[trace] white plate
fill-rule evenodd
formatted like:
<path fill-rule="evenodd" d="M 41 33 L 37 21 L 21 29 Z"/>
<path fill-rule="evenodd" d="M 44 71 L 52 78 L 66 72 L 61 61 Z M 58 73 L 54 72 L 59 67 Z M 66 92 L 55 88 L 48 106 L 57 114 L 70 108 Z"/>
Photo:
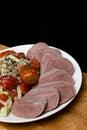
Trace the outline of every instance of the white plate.
<path fill-rule="evenodd" d="M 43 114 L 38 117 L 32 119 L 20 118 L 19 118 L 15 116 L 10 112 L 11 113 L 7 116 L 9 117 L 0 117 L 0 121 L 2 122 L 13 123 L 20 123 L 31 122 L 39 120 L 45 118 L 54 114 L 58 112 L 67 106 L 76 96 L 75 97 L 71 99 L 67 102 L 61 105 L 60 105 L 55 109 L 51 111 L 47 112 Z M 63 57 L 65 57 L 69 59 L 72 63 L 75 69 L 75 71 L 73 75 L 74 81 L 75 79 L 75 84 L 74 86 L 76 91 L 76 95 L 77 95 L 81 87 L 82 81 L 82 74 L 81 69 L 79 65 L 75 59 L 70 55 L 64 51 L 60 49 L 59 49 L 62 53 Z M 13 50 L 17 52 L 24 52 L 26 55 L 26 53 L 29 49 L 30 48 L 35 44 L 30 44 L 32 45 L 22 45 L 9 48 L 4 50 L 4 51 L 9 50 Z"/>

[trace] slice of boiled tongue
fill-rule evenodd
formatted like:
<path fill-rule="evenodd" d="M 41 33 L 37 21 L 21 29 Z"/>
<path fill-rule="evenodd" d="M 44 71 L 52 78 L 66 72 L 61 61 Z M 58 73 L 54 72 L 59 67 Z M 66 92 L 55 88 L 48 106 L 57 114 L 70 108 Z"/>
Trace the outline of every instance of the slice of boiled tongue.
<path fill-rule="evenodd" d="M 74 67 L 71 61 L 68 59 L 63 57 L 63 56 L 57 56 L 51 53 L 46 53 L 46 54 L 44 54 L 44 56 L 42 57 L 42 66 L 43 66 L 43 63 L 45 65 L 44 63 L 46 63 L 46 66 L 45 66 L 45 72 L 51 71 L 49 71 L 56 68 L 56 69 L 62 69 L 68 72 L 70 75 L 73 75 L 74 72 Z M 49 59 L 49 60 L 48 59 Z M 46 62 L 47 62 L 47 63 Z"/>
<path fill-rule="evenodd" d="M 65 70 L 59 69 L 53 69 L 45 73 L 40 75 L 39 82 L 38 84 L 42 84 L 47 82 L 51 82 L 62 81 L 66 81 L 71 83 L 74 84 L 74 80 L 72 76 L 68 74 Z"/>
<path fill-rule="evenodd" d="M 42 114 L 44 111 L 46 107 L 47 103 L 47 99 L 43 97 L 38 98 L 40 97 L 32 97 L 29 99 L 27 101 L 25 97 L 25 100 L 20 99 L 20 100 L 14 102 L 12 108 L 12 112 L 15 116 L 23 118 L 34 118 Z"/>
<path fill-rule="evenodd" d="M 35 58 L 35 52 L 39 50 L 40 49 L 50 48 L 49 47 L 47 44 L 48 43 L 42 42 L 38 42 L 32 46 L 28 51 L 26 55 L 26 57 L 30 58 L 28 59 Z"/>
<path fill-rule="evenodd" d="M 44 88 L 38 88 L 32 89 L 26 94 L 25 95 L 22 99 L 22 101 L 28 100 L 32 97 L 36 97 L 40 98 L 43 97 L 47 99 L 47 105 L 45 111 L 49 111 L 54 109 L 58 106 L 60 99 L 59 93 L 57 89 L 55 88 L 46 88 L 42 87 Z"/>
<path fill-rule="evenodd" d="M 72 98 L 75 97 L 76 93 L 74 86 L 74 85 L 69 82 L 65 81 L 58 81 L 60 82 L 56 81 L 58 82 L 51 82 L 50 84 L 50 82 L 42 84 L 37 84 L 39 85 L 34 86 L 34 88 L 40 88 L 38 87 L 43 88 L 43 87 L 46 88 L 55 88 L 59 91 L 60 95 L 60 100 L 59 104 L 62 104 L 68 101 Z"/>
<path fill-rule="evenodd" d="M 52 54 L 51 56 L 53 55 L 53 56 L 55 55 L 55 56 L 61 56 L 61 51 L 57 49 L 51 48 L 49 46 L 48 48 L 41 48 L 41 49 L 39 49 L 35 52 L 34 57 L 40 61 L 41 64 L 42 64 L 42 59 L 45 54 Z M 45 57 L 45 63 L 48 58 L 50 58 L 49 55 Z M 44 59 L 43 60 L 44 60 Z M 43 61 L 44 62 L 44 61 Z"/>

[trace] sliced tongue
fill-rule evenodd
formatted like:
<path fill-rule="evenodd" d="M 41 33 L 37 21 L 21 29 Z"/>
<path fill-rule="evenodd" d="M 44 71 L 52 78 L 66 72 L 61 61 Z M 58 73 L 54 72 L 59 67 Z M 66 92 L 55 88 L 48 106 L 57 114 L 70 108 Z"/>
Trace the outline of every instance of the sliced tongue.
<path fill-rule="evenodd" d="M 25 101 L 23 97 L 23 100 L 21 99 L 17 101 L 15 101 L 12 107 L 12 112 L 15 116 L 23 118 L 34 118 L 42 114 L 44 111 L 46 107 L 47 103 L 47 99 L 43 97 L 38 98 L 40 97 L 32 97 L 29 99 L 27 101 L 25 97 Z"/>
<path fill-rule="evenodd" d="M 59 103 L 60 99 L 58 90 L 55 88 L 43 88 L 45 87 L 41 88 L 31 89 L 23 98 L 23 100 L 27 100 L 31 98 L 32 97 L 36 97 L 40 98 L 43 97 L 47 99 L 47 106 L 45 110 L 45 111 L 49 111 L 57 107 Z"/>
<path fill-rule="evenodd" d="M 66 81 L 71 83 L 74 84 L 74 80 L 71 75 L 68 74 L 65 70 L 59 69 L 55 69 L 51 70 L 43 74 L 42 73 L 39 79 L 39 84 L 42 84 L 47 82 L 51 82 L 62 81 Z"/>

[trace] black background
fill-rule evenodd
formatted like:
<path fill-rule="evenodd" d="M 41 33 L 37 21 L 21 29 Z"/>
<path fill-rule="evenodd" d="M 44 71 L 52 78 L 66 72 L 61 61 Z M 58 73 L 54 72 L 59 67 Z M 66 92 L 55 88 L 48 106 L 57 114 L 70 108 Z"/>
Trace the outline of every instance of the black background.
<path fill-rule="evenodd" d="M 67 52 L 75 58 L 80 66 L 82 70 L 82 71 L 87 72 L 87 66 L 86 55 L 87 50 L 86 46 L 87 40 L 87 22 L 86 18 L 87 16 L 84 6 L 79 12 L 78 9 L 76 11 L 75 8 L 71 9 L 71 5 L 68 6 L 68 8 L 64 5 L 63 4 L 60 8 L 60 4 L 56 3 L 47 4 L 42 1 L 42 3 L 36 3 L 38 4 L 32 2 L 32 6 L 28 2 L 28 6 L 21 5 L 17 6 L 19 7 L 15 6 L 13 8 L 12 4 L 10 7 L 12 8 L 5 8 L 7 9 L 3 12 L 2 10 L 0 17 L 0 43 L 8 46 L 11 47 L 18 45 L 29 44 L 33 44 L 37 42 L 42 41 L 48 43 L 48 45 L 54 46 L 58 48 L 62 49 Z"/>

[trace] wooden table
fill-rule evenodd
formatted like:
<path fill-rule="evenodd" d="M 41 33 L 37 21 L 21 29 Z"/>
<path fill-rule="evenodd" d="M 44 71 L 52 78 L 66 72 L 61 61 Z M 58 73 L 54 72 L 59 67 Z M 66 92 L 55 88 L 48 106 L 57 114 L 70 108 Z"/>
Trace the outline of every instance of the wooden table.
<path fill-rule="evenodd" d="M 30 130 L 87 130 L 87 73 L 82 72 L 84 73 L 82 73 L 83 76 L 82 85 L 80 90 L 77 96 L 76 97 L 69 105 L 59 112 L 47 118 L 34 122 L 18 124 L 10 123 L 12 124 L 8 123 L 4 123 L 0 122 L 0 130 L 25 130 L 23 129 Z M 1 50 L 7 48 L 7 47 L 0 44 L 0 48 Z"/>

